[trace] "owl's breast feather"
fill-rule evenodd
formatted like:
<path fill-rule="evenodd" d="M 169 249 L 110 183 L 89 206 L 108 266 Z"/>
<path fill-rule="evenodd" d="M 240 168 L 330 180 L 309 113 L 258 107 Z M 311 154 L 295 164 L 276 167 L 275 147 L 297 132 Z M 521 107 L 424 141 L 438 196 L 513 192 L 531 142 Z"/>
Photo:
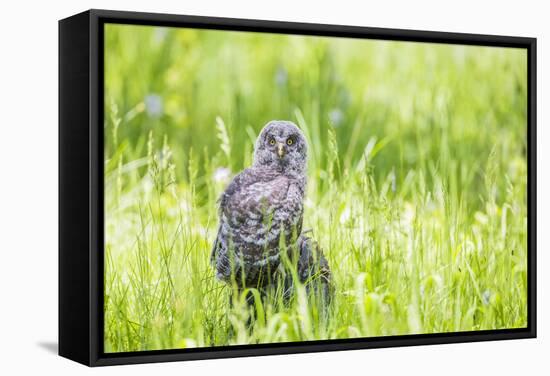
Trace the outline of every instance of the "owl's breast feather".
<path fill-rule="evenodd" d="M 302 213 L 303 191 L 296 180 L 280 176 L 272 180 L 256 182 L 247 186 L 243 186 L 233 194 L 229 201 L 224 214 L 229 221 L 231 237 L 237 246 L 241 245 L 245 250 L 252 251 L 255 247 L 264 251 L 267 246 L 276 248 L 283 231 L 286 239 L 301 223 Z M 296 232 L 299 233 L 299 227 Z"/>

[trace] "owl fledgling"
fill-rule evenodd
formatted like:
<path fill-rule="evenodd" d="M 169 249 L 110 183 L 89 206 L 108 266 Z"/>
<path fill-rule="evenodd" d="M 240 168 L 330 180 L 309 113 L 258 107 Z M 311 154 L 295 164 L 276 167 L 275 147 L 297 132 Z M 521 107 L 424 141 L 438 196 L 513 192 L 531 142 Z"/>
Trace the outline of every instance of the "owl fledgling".
<path fill-rule="evenodd" d="M 324 293 L 330 290 L 330 270 L 323 254 L 317 244 L 302 233 L 303 205 L 306 183 L 307 155 L 307 143 L 303 134 L 296 125 L 288 121 L 271 121 L 264 127 L 256 141 L 253 165 L 243 171 L 234 178 L 220 198 L 219 228 L 210 259 L 216 270 L 216 275 L 219 280 L 229 283 L 235 282 L 239 288 L 253 287 L 263 289 L 275 283 L 284 264 L 282 258 L 287 255 L 287 260 L 294 260 L 300 280 L 310 291 L 314 280 Z M 292 282 L 287 272 L 284 278 L 285 295 L 290 294 L 293 289 Z"/>

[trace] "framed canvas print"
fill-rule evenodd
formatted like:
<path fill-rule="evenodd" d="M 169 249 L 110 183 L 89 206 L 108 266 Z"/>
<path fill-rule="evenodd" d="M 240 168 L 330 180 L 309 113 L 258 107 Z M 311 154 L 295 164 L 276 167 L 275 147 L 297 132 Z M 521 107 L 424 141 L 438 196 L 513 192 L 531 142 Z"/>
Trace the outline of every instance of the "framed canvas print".
<path fill-rule="evenodd" d="M 89 366 L 523 338 L 536 336 L 535 158 L 536 100 L 536 40 L 532 38 L 449 33 L 96 10 L 91 10 L 59 21 L 59 354 Z"/>

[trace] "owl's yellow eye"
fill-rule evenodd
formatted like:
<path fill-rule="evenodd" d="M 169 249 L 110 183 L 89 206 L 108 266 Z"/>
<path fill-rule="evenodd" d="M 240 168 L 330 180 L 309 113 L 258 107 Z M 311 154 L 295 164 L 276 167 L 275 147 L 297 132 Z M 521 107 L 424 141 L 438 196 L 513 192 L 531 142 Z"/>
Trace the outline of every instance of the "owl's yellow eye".
<path fill-rule="evenodd" d="M 276 141 L 272 138 L 271 140 L 270 138 L 269 144 L 271 145 L 275 145 Z"/>
<path fill-rule="evenodd" d="M 293 142 L 292 138 L 288 138 L 287 141 L 287 145 L 289 145 L 289 146 L 293 144 Z"/>

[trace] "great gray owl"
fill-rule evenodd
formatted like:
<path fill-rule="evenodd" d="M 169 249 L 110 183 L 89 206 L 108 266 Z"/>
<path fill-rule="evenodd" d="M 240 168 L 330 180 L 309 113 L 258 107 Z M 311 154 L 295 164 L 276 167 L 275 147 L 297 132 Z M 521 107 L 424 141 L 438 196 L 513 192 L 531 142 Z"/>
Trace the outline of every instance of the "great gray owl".
<path fill-rule="evenodd" d="M 282 258 L 286 255 L 296 266 L 298 278 L 305 284 L 308 291 L 315 289 L 328 298 L 330 291 L 330 282 L 331 274 L 327 261 L 317 243 L 302 233 L 303 205 L 306 183 L 307 153 L 307 143 L 303 134 L 296 125 L 288 121 L 271 121 L 264 127 L 256 141 L 253 165 L 239 173 L 228 186 L 220 198 L 219 225 L 211 256 L 211 263 L 215 266 L 217 279 L 229 283 L 234 282 L 239 288 L 254 287 L 262 290 L 276 282 L 282 276 L 285 298 L 292 293 L 294 285 L 289 273 L 284 271 Z"/>

